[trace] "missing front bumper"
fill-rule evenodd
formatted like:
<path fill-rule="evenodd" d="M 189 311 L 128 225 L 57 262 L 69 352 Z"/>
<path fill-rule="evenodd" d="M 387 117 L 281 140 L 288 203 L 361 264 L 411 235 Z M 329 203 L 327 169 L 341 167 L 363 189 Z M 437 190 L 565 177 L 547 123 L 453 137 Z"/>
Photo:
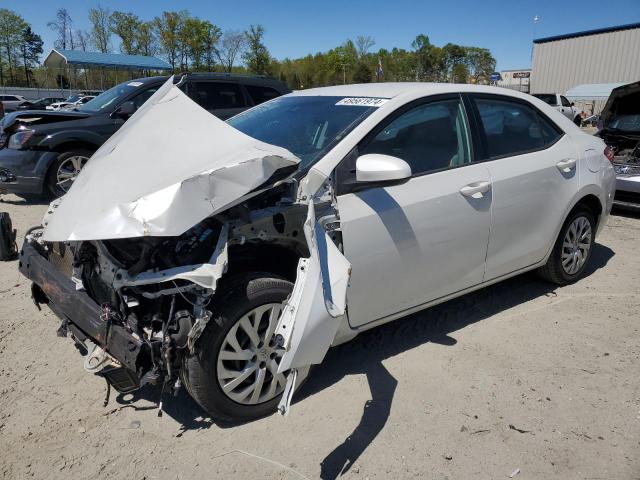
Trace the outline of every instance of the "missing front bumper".
<path fill-rule="evenodd" d="M 19 261 L 19 271 L 34 283 L 32 290 L 35 305 L 46 304 L 63 322 L 63 330 L 68 329 L 76 342 L 85 343 L 91 342 L 103 349 L 121 365 L 120 369 L 111 368 L 107 370 L 94 372 L 108 379 L 117 390 L 125 392 L 134 390 L 139 387 L 140 360 L 144 353 L 145 346 L 143 341 L 122 326 L 102 319 L 100 306 L 83 291 L 78 291 L 74 282 L 59 271 L 29 242 L 25 242 L 20 252 Z"/>

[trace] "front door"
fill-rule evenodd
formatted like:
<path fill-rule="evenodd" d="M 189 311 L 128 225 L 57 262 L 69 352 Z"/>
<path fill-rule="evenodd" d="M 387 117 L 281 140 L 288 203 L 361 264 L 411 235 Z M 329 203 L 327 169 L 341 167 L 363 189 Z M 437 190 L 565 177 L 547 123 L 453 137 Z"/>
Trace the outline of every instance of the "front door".
<path fill-rule="evenodd" d="M 347 294 L 349 324 L 355 328 L 467 288 L 482 282 L 489 234 L 492 196 L 489 172 L 485 165 L 473 163 L 473 150 L 466 112 L 460 96 L 450 95 L 433 100 L 417 102 L 396 113 L 359 146 L 358 154 L 378 153 L 400 157 L 412 167 L 412 178 L 403 184 L 388 186 L 359 185 L 343 173 L 351 170 L 344 165 L 338 166 L 338 207 L 343 238 L 344 255 L 352 265 L 351 279 Z"/>

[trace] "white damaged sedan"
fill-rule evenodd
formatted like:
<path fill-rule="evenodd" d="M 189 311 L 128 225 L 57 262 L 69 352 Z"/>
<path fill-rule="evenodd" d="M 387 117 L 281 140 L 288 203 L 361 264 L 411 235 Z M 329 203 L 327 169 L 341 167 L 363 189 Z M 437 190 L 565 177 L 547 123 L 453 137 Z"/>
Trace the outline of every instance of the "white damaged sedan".
<path fill-rule="evenodd" d="M 21 252 L 20 271 L 31 280 L 34 302 L 48 305 L 62 321 L 59 332 L 70 336 L 85 354 L 85 370 L 101 376 L 120 392 L 130 392 L 148 383 L 162 385 L 164 392 L 184 387 L 207 412 L 220 419 L 245 420 L 276 412 L 287 413 L 293 395 L 313 364 L 320 364 L 329 348 L 376 326 L 535 268 L 548 281 L 563 285 L 579 279 L 589 262 L 598 230 L 605 224 L 613 199 L 616 177 L 601 140 L 580 131 L 572 122 L 537 98 L 498 88 L 451 84 L 395 83 L 339 86 L 301 91 L 269 101 L 223 123 L 201 108 L 169 80 L 129 121 L 94 154 L 67 194 L 50 208 L 41 227 L 30 230 Z"/>

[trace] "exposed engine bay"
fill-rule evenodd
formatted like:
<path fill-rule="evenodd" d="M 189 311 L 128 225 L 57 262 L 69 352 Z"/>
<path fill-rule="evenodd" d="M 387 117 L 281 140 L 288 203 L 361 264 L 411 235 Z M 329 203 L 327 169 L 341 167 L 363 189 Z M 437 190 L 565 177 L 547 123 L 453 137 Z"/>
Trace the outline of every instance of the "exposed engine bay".
<path fill-rule="evenodd" d="M 84 290 L 101 308 L 101 319 L 108 324 L 107 328 L 119 326 L 141 341 L 142 347 L 135 359 L 135 370 L 112 357 L 106 350 L 89 339 L 80 339 L 71 331 L 72 337 L 86 353 L 85 369 L 104 378 L 120 392 L 130 392 L 148 383 L 163 385 L 163 391 L 181 388 L 180 365 L 186 356 L 197 353 L 199 346 L 198 340 L 208 323 L 216 318 L 216 293 L 220 283 L 233 284 L 234 276 L 245 270 L 266 270 L 295 281 L 298 259 L 310 255 L 303 231 L 303 225 L 308 215 L 309 205 L 292 201 L 298 182 L 290 181 L 219 214 L 205 219 L 179 236 L 60 242 L 48 242 L 42 239 L 42 229 L 36 229 L 27 235 L 26 241 L 37 248 L 57 270 L 73 280 L 76 290 Z M 314 202 L 314 209 L 336 245 L 341 243 L 338 219 L 328 191 Z M 46 297 L 35 285 L 34 301 L 46 304 Z M 62 333 L 66 333 L 67 325 L 63 318 Z"/>

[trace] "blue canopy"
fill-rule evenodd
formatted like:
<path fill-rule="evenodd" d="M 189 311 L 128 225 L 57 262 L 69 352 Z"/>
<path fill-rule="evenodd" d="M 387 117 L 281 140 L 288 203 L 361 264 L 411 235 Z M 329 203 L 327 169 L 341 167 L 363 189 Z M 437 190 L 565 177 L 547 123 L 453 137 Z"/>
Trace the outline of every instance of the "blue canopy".
<path fill-rule="evenodd" d="M 74 50 L 61 50 L 53 49 L 47 56 L 44 62 L 44 66 L 58 68 L 63 67 L 66 65 L 89 66 L 97 66 L 113 68 L 134 69 L 165 70 L 172 70 L 171 65 L 162 60 L 152 56 L 119 54 L 95 52 L 89 52 Z"/>

